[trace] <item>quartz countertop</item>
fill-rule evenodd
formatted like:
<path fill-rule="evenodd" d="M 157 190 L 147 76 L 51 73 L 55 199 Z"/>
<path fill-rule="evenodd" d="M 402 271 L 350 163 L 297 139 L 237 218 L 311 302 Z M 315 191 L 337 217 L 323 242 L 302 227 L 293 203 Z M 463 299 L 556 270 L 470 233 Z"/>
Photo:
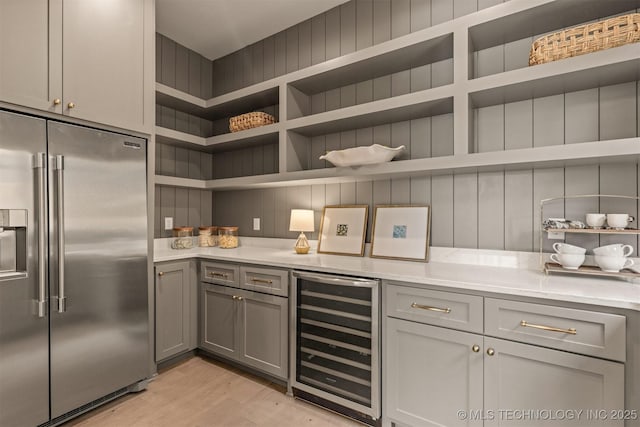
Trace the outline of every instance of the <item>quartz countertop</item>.
<path fill-rule="evenodd" d="M 175 250 L 170 248 L 168 239 L 156 239 L 154 251 L 154 263 L 195 258 L 234 262 L 364 277 L 406 282 L 418 285 L 430 285 L 457 290 L 468 290 L 547 299 L 635 310 L 640 312 L 640 281 L 631 282 L 615 278 L 601 278 L 572 275 L 555 274 L 545 275 L 539 266 L 539 254 L 498 251 L 490 251 L 448 248 L 432 248 L 429 263 L 352 256 L 317 254 L 313 248 L 310 254 L 299 255 L 294 252 L 293 243 L 283 239 L 273 239 L 241 238 L 241 246 L 234 249 L 209 248 L 197 247 L 190 249 Z"/>

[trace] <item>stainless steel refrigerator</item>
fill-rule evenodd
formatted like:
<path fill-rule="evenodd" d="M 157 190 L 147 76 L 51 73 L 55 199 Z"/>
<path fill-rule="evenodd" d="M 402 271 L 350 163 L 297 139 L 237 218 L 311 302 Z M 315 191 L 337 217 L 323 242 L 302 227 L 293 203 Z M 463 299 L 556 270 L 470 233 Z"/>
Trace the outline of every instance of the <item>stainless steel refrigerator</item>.
<path fill-rule="evenodd" d="M 0 110 L 0 427 L 54 424 L 97 403 L 122 394 L 148 377 L 149 359 L 148 334 L 146 140 L 129 136 L 77 126 Z"/>

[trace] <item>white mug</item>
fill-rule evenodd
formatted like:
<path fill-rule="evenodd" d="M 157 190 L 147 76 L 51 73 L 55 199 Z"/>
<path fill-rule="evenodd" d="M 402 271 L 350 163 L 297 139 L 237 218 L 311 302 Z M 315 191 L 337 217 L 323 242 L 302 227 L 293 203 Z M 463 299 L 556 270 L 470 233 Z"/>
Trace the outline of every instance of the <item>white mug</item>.
<path fill-rule="evenodd" d="M 623 244 L 613 244 L 609 245 L 603 246 L 593 249 L 594 254 L 600 256 L 608 256 L 627 257 L 631 255 L 634 250 L 632 246 Z"/>
<path fill-rule="evenodd" d="M 633 217 L 627 214 L 607 214 L 606 217 L 608 226 L 614 229 L 623 229 L 627 227 L 629 223 L 634 221 Z"/>
<path fill-rule="evenodd" d="M 572 245 L 565 243 L 557 242 L 552 245 L 553 250 L 557 253 L 562 254 L 585 254 L 586 250 L 585 248 L 580 247 Z"/>
<path fill-rule="evenodd" d="M 585 254 L 574 254 L 560 253 L 558 254 L 552 254 L 550 257 L 551 260 L 561 265 L 564 269 L 577 270 L 581 266 L 585 259 Z"/>
<path fill-rule="evenodd" d="M 586 216 L 586 223 L 589 227 L 594 228 L 601 228 L 604 226 L 606 218 L 606 214 L 596 213 L 587 213 Z"/>
<path fill-rule="evenodd" d="M 622 269 L 630 267 L 634 264 L 634 261 L 631 259 L 619 256 L 595 256 L 595 262 L 603 271 L 608 272 L 618 272 Z"/>

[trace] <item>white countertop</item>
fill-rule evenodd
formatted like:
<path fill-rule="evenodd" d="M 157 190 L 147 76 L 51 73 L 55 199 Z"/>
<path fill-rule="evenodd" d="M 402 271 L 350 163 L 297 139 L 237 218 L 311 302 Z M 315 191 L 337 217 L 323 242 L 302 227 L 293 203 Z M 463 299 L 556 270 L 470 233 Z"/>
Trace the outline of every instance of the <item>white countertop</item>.
<path fill-rule="evenodd" d="M 161 262 L 197 258 L 253 264 L 374 278 L 438 286 L 455 289 L 497 293 L 636 310 L 640 312 L 640 283 L 634 283 L 616 278 L 601 278 L 555 274 L 545 275 L 539 268 L 539 254 L 499 251 L 490 251 L 448 248 L 432 248 L 429 263 L 335 255 L 317 254 L 313 242 L 311 254 L 299 255 L 293 251 L 293 241 L 278 239 L 241 238 L 241 246 L 235 249 L 207 248 L 196 247 L 191 249 L 175 250 L 169 247 L 169 239 L 156 239 L 153 262 Z"/>

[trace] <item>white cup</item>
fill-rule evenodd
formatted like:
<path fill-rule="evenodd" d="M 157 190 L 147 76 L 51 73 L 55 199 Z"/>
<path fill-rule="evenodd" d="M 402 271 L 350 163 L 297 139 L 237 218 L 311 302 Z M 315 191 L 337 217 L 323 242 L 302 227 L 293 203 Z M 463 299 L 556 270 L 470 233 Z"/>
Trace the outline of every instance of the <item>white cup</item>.
<path fill-rule="evenodd" d="M 586 223 L 589 227 L 594 228 L 601 228 L 604 226 L 606 218 L 606 214 L 596 213 L 587 213 L 586 216 Z"/>
<path fill-rule="evenodd" d="M 586 249 L 584 248 L 572 245 L 565 243 L 557 242 L 552 245 L 554 251 L 560 254 L 576 254 L 580 255 L 580 254 L 584 255 L 586 253 Z"/>
<path fill-rule="evenodd" d="M 564 269 L 576 270 L 582 265 L 585 259 L 585 254 L 576 254 L 560 253 L 558 254 L 552 254 L 550 257 L 551 260 L 561 265 Z"/>
<path fill-rule="evenodd" d="M 603 246 L 593 249 L 594 254 L 600 256 L 628 257 L 632 254 L 634 250 L 632 246 L 628 245 L 620 244 L 613 244 L 609 245 Z"/>
<path fill-rule="evenodd" d="M 607 214 L 606 217 L 608 226 L 614 229 L 623 229 L 627 227 L 630 221 L 631 223 L 635 219 L 627 214 Z"/>
<path fill-rule="evenodd" d="M 608 272 L 618 272 L 622 269 L 630 267 L 634 264 L 634 260 L 619 256 L 595 256 L 595 262 L 603 271 Z"/>

